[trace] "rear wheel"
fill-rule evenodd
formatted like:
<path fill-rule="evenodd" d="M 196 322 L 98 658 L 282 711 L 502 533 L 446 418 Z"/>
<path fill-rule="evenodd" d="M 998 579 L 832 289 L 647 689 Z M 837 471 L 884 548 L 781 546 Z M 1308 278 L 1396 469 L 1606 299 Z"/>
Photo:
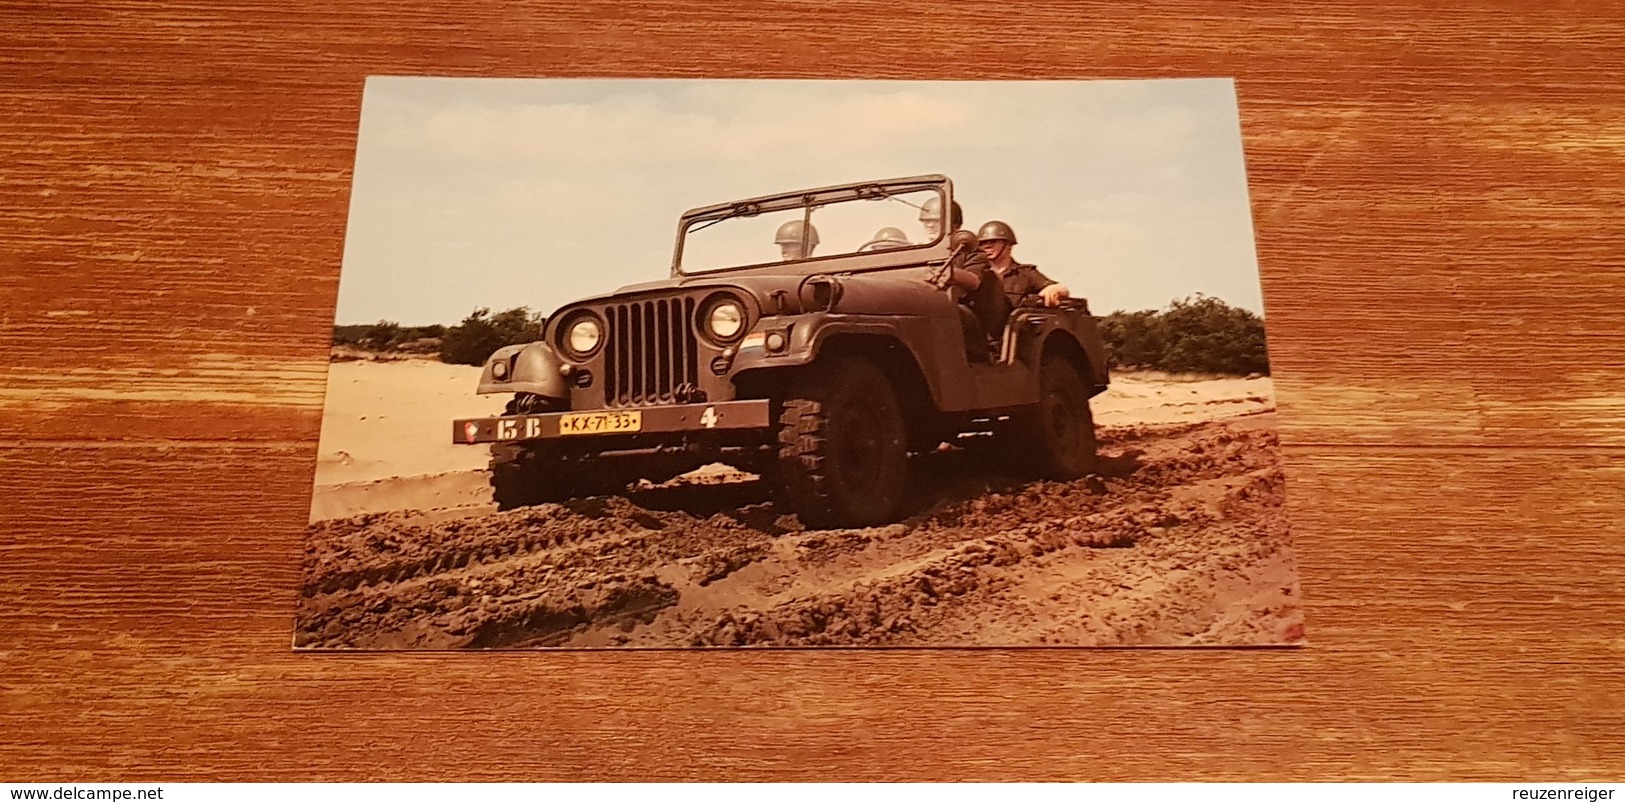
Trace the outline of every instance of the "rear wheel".
<path fill-rule="evenodd" d="M 1043 355 L 1039 375 L 1040 393 L 1038 404 L 1016 417 L 1016 436 L 1011 444 L 1030 460 L 1039 475 L 1056 480 L 1074 480 L 1096 471 L 1096 441 L 1087 387 L 1074 363 L 1057 353 L 1051 352 Z"/>
<path fill-rule="evenodd" d="M 889 379 L 870 361 L 855 357 L 835 358 L 812 368 L 796 379 L 781 405 L 777 477 L 782 495 L 806 526 L 820 528 L 869 526 L 893 521 L 899 511 L 906 480 L 907 460 L 906 428 L 899 401 Z"/>

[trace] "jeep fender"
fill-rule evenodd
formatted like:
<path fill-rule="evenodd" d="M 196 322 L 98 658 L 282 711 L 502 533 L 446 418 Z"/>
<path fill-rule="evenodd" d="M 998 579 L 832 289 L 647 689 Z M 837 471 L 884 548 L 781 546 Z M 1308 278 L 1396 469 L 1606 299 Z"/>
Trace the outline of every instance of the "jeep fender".
<path fill-rule="evenodd" d="M 1080 366 L 1086 379 L 1093 384 L 1092 391 L 1097 394 L 1106 390 L 1110 382 L 1109 359 L 1104 341 L 1099 331 L 1098 318 L 1085 314 L 1075 320 L 1066 330 L 1076 339 L 1086 364 Z"/>
<path fill-rule="evenodd" d="M 891 359 L 905 360 L 914 374 L 908 380 L 923 385 L 936 409 L 950 408 L 939 380 L 945 366 L 934 364 L 934 354 L 917 349 L 916 344 L 936 342 L 946 334 L 957 345 L 960 335 L 958 319 L 947 321 L 924 317 L 888 315 L 883 321 L 857 316 L 821 313 L 770 318 L 752 334 L 776 332 L 787 335 L 787 346 L 781 354 L 769 354 L 760 344 L 760 337 L 747 337 L 751 347 L 741 348 L 734 364 L 734 377 L 754 372 L 807 365 L 818 359 L 828 350 L 846 346 L 886 348 L 891 354 Z M 961 352 L 956 345 L 949 355 L 957 358 Z"/>
<path fill-rule="evenodd" d="M 493 353 L 483 367 L 477 390 L 477 394 L 489 394 L 526 392 L 561 401 L 569 401 L 569 388 L 560 370 L 563 361 L 546 342 L 533 342 L 526 344 L 506 346 Z M 500 362 L 508 374 L 505 380 L 497 380 L 493 370 Z"/>
<path fill-rule="evenodd" d="M 1068 326 L 1056 326 L 1045 334 L 1031 364 L 1038 365 L 1042 354 L 1051 350 L 1058 351 L 1078 369 L 1080 375 L 1089 386 L 1091 396 L 1105 391 L 1110 381 L 1103 347 L 1099 347 L 1099 339 L 1081 335 Z M 1092 353 L 1089 346 L 1093 343 L 1098 346 Z"/>

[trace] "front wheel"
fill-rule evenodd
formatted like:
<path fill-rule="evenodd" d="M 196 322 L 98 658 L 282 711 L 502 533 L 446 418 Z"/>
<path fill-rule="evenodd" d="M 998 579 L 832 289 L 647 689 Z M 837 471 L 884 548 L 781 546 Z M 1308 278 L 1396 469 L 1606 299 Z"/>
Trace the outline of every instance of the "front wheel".
<path fill-rule="evenodd" d="M 784 498 L 808 527 L 825 528 L 870 526 L 890 522 L 899 514 L 907 473 L 906 428 L 899 400 L 889 380 L 871 361 L 849 356 L 816 365 L 795 380 L 781 405 L 777 478 Z"/>
<path fill-rule="evenodd" d="M 557 503 L 576 498 L 621 493 L 633 478 L 626 460 L 619 458 L 572 458 L 545 444 L 499 444 L 491 445 L 490 478 L 494 501 L 500 511 L 552 502 Z"/>
<path fill-rule="evenodd" d="M 1064 481 L 1073 480 L 1095 472 L 1097 456 L 1096 440 L 1086 384 L 1074 364 L 1058 353 L 1044 353 L 1040 368 L 1040 396 L 1037 404 L 1017 417 L 1015 445 L 1024 454 L 1030 455 L 1039 474 L 1046 478 Z"/>

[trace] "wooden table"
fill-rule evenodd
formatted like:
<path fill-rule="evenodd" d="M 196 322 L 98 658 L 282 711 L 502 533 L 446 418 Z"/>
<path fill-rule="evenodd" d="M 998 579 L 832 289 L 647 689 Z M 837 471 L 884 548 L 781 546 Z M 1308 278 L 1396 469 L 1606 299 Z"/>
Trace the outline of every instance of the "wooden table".
<path fill-rule="evenodd" d="M 878 2 L 734 4 L 641 1 L 624 3 L 10 3 L 0 14 L 0 525 L 5 606 L 0 611 L 0 780 L 270 779 L 1621 779 L 1625 772 L 1625 16 L 1616 3 L 1219 3 L 931 4 Z M 1236 76 L 1312 646 L 1288 651 L 860 651 L 295 655 L 288 648 L 364 75 L 1050 78 Z"/>

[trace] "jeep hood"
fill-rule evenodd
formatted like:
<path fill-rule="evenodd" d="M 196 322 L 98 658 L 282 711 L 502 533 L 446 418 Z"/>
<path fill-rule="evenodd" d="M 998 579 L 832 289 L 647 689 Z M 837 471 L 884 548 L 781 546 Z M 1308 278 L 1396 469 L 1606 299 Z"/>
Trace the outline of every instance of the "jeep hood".
<path fill-rule="evenodd" d="M 581 299 L 560 308 L 552 317 L 556 319 L 564 312 L 574 308 L 639 299 L 644 297 L 669 295 L 675 292 L 701 292 L 713 288 L 740 291 L 753 297 L 761 310 L 778 308 L 773 296 L 780 292 L 795 300 L 802 281 L 812 275 L 831 275 L 812 273 L 761 273 L 731 272 L 717 275 L 683 276 L 624 286 L 612 292 Z M 922 262 L 913 266 L 852 274 L 834 273 L 844 290 L 840 310 L 853 312 L 899 311 L 941 292 L 926 282 L 930 264 Z"/>

